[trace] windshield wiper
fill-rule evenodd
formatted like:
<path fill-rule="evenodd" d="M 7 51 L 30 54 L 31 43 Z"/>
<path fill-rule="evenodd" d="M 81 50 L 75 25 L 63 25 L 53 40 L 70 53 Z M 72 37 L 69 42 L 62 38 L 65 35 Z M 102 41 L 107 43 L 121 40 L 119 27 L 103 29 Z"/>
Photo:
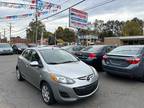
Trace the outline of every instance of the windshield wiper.
<path fill-rule="evenodd" d="M 79 62 L 77 61 L 66 61 L 64 62 L 60 62 L 63 63 L 68 63 L 75 62 Z"/>
<path fill-rule="evenodd" d="M 61 63 L 52 62 L 50 63 L 46 63 L 49 64 L 59 64 Z"/>

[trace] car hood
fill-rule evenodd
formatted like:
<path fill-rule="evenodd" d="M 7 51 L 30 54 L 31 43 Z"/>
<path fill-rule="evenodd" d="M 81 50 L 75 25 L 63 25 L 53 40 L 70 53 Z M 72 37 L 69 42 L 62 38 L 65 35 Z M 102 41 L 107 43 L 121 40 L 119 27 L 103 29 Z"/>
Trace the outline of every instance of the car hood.
<path fill-rule="evenodd" d="M 48 65 L 49 68 L 51 72 L 55 73 L 56 74 L 71 78 L 77 78 L 89 75 L 93 73 L 93 72 L 90 66 L 89 66 L 81 61 L 77 62 L 75 62 L 62 64 L 52 65 Z"/>

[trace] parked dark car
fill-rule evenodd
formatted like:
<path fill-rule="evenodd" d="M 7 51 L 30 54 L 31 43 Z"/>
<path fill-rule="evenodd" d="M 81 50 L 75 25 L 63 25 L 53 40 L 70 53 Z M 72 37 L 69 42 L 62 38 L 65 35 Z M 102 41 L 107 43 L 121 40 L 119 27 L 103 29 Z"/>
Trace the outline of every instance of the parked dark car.
<path fill-rule="evenodd" d="M 0 55 L 9 54 L 13 54 L 13 50 L 11 46 L 9 45 L 11 44 L 5 43 L 0 43 Z"/>
<path fill-rule="evenodd" d="M 69 45 L 71 46 L 66 46 L 61 48 L 69 52 L 70 53 L 75 55 L 75 54 L 84 48 L 86 47 L 82 46 L 78 45 L 79 46 L 73 45 Z"/>
<path fill-rule="evenodd" d="M 25 44 L 23 43 L 18 43 L 16 44 L 15 44 L 12 46 L 14 53 L 19 54 L 20 54 L 27 48 L 29 47 Z"/>
<path fill-rule="evenodd" d="M 104 71 L 110 74 L 112 74 L 126 76 L 138 78 L 144 80 L 144 46 L 142 45 L 138 45 L 140 46 L 121 46 L 115 49 L 109 53 L 104 56 L 103 59 L 103 65 Z"/>
<path fill-rule="evenodd" d="M 104 55 L 110 51 L 115 48 L 115 46 L 103 45 L 92 45 L 94 46 L 89 46 L 83 49 L 78 53 L 76 55 L 77 57 L 86 63 L 94 67 L 98 70 L 102 70 L 102 61 L 103 55 Z"/>

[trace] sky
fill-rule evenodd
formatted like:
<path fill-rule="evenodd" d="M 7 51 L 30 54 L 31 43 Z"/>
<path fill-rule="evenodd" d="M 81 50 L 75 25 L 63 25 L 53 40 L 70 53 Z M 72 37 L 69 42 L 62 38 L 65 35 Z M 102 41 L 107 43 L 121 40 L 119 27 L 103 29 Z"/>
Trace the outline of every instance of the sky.
<path fill-rule="evenodd" d="M 105 22 L 109 20 L 117 20 L 124 21 L 129 20 L 135 17 L 137 17 L 143 20 L 144 20 L 144 0 L 113 0 L 113 1 L 113 2 L 108 3 L 101 6 L 100 5 L 104 3 L 112 0 L 86 0 L 84 2 L 74 7 L 75 8 L 81 10 L 82 10 L 88 13 L 88 19 L 90 22 L 94 22 L 96 20 L 94 19 L 104 20 Z M 28 25 L 34 18 L 35 17 L 31 17 L 27 18 L 24 18 L 12 20 L 0 20 L 0 31 L 3 36 L 4 32 L 4 28 L 6 32 L 6 35 L 9 39 L 9 28 L 11 22 L 12 28 L 12 36 L 17 36 L 26 37 L 26 33 L 25 30 L 28 26 Z M 46 26 L 46 29 L 51 32 L 54 32 L 58 26 L 67 27 L 69 27 L 69 11 L 66 11 L 62 13 L 50 18 L 46 19 L 42 21 Z M 26 9 L 18 9 L 2 7 L 0 5 L 0 17 L 3 17 L 13 15 L 18 15 L 26 13 L 34 13 L 34 10 Z M 49 2 L 61 5 L 61 10 L 65 9 L 82 0 L 42 0 Z M 4 2 L 23 3 L 27 4 L 29 3 L 25 1 L 27 0 L 0 0 L 0 2 Z M 47 17 L 55 13 L 50 13 L 48 14 L 43 16 L 38 19 L 41 19 Z"/>

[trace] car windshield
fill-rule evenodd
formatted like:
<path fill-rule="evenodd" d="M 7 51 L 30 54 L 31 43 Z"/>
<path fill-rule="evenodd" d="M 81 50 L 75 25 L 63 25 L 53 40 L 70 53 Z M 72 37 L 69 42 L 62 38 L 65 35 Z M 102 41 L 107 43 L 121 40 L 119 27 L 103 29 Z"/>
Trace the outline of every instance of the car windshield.
<path fill-rule="evenodd" d="M 57 49 L 43 49 L 45 50 L 40 50 L 40 52 L 42 56 L 47 64 L 58 64 L 67 63 L 74 62 L 78 62 L 79 60 L 71 54 L 63 50 Z"/>
<path fill-rule="evenodd" d="M 28 46 L 24 44 L 17 44 L 16 46 L 19 48 L 27 48 Z"/>
<path fill-rule="evenodd" d="M 81 51 L 92 52 L 100 52 L 101 51 L 103 47 L 101 46 L 94 46 L 96 47 L 89 46 L 91 47 L 87 47 L 81 50 Z"/>
<path fill-rule="evenodd" d="M 121 46 L 123 47 L 119 47 L 111 51 L 109 54 L 113 54 L 122 55 L 137 55 L 141 53 L 142 49 L 142 47 L 135 47 L 125 46 Z"/>
<path fill-rule="evenodd" d="M 0 44 L 0 48 L 10 48 L 10 45 L 8 44 Z"/>

